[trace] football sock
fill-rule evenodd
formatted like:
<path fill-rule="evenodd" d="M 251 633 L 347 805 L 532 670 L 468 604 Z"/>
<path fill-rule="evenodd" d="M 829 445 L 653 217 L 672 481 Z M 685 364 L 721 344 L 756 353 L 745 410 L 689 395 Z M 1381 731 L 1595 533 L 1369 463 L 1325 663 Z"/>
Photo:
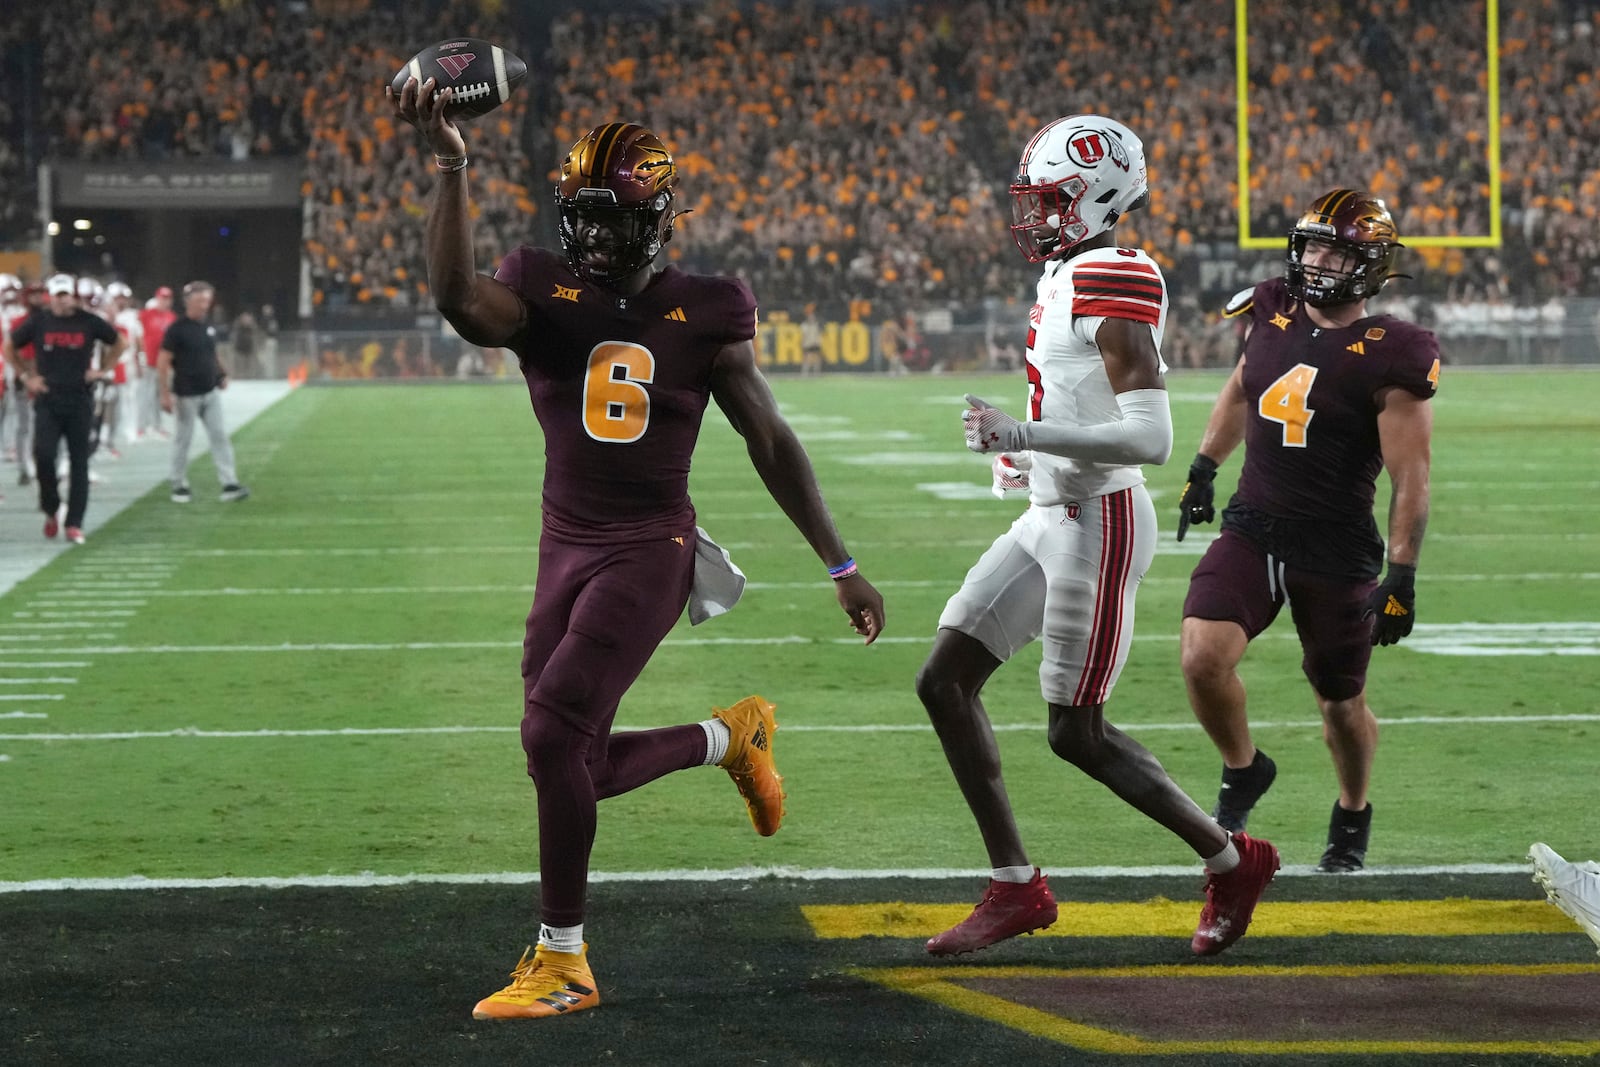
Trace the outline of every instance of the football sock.
<path fill-rule="evenodd" d="M 999 882 L 1025 884 L 1033 880 L 1035 869 L 1032 865 L 997 867 L 992 869 L 992 880 Z"/>
<path fill-rule="evenodd" d="M 1239 853 L 1231 835 L 1225 848 L 1212 857 L 1204 858 L 1204 864 L 1207 870 L 1216 873 L 1226 873 L 1236 868 L 1240 862 Z"/>
<path fill-rule="evenodd" d="M 727 724 L 720 719 L 713 718 L 698 723 L 705 732 L 707 741 L 707 752 L 702 765 L 709 766 L 718 765 L 725 758 L 732 734 Z"/>
<path fill-rule="evenodd" d="M 538 940 L 539 945 L 554 951 L 564 953 L 577 953 L 583 950 L 583 924 L 565 927 L 554 927 L 541 923 Z"/>
<path fill-rule="evenodd" d="M 1224 765 L 1222 778 L 1225 788 L 1241 798 L 1247 798 L 1252 805 L 1262 791 L 1261 780 L 1267 773 L 1267 766 L 1271 763 L 1262 751 L 1257 749 L 1251 764 L 1243 768 L 1232 768 Z"/>

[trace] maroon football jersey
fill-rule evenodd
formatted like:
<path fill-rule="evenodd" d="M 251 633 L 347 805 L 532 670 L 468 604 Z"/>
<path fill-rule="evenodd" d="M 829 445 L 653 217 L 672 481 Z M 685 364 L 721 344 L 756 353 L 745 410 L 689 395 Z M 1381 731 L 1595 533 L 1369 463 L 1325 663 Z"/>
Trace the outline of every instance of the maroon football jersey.
<path fill-rule="evenodd" d="M 1246 450 L 1237 493 L 1229 504 L 1285 521 L 1311 520 L 1310 528 L 1362 526 L 1376 532 L 1372 519 L 1376 477 L 1382 465 L 1375 394 L 1392 385 L 1427 399 L 1435 393 L 1441 360 L 1435 335 L 1417 325 L 1386 315 L 1369 316 L 1341 329 L 1321 329 L 1311 322 L 1304 306 L 1290 296 L 1282 278 L 1258 284 L 1248 305 L 1229 309 L 1250 316 L 1251 329 L 1244 351 L 1243 388 L 1247 399 Z"/>
<path fill-rule="evenodd" d="M 503 259 L 495 277 L 520 294 L 528 309 L 528 328 L 513 342 L 545 440 L 544 523 L 554 533 L 624 540 L 681 534 L 694 517 L 687 490 L 691 459 L 709 397 L 713 362 L 722 347 L 754 337 L 756 310 L 749 288 L 736 279 L 688 274 L 669 265 L 640 294 L 627 297 L 583 281 L 570 270 L 565 258 L 549 250 L 522 246 Z"/>

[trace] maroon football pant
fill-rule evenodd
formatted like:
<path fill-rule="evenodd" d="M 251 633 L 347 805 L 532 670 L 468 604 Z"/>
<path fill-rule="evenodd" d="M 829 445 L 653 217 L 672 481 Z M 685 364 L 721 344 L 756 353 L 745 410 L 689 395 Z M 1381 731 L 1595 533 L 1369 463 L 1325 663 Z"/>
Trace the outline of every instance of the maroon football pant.
<path fill-rule="evenodd" d="M 1288 566 L 1234 530 L 1224 528 L 1193 571 L 1182 616 L 1236 622 L 1251 640 L 1267 629 L 1287 602 L 1303 648 L 1302 670 L 1317 693 L 1329 700 L 1347 700 L 1364 691 L 1371 654 L 1372 620 L 1367 615 L 1367 601 L 1376 586 L 1376 580 L 1315 574 Z"/>
<path fill-rule="evenodd" d="M 525 700 L 521 731 L 529 772 L 537 787 L 543 922 L 555 927 L 582 923 L 589 857 L 595 833 L 597 800 L 630 791 L 665 774 L 701 764 L 706 756 L 705 732 L 697 725 L 610 734 L 620 700 L 682 613 L 692 581 L 694 535 L 691 529 L 681 544 L 668 537 L 646 543 L 578 545 L 545 534 L 541 539 L 534 603 L 527 620 L 522 666 Z"/>

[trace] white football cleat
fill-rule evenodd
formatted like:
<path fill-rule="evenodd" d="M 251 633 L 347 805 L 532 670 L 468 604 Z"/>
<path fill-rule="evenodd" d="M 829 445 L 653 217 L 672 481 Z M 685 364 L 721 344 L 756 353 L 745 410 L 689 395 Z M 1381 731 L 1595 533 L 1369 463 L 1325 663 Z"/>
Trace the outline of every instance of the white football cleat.
<path fill-rule="evenodd" d="M 1545 889 L 1548 899 L 1573 920 L 1600 946 L 1600 865 L 1592 862 L 1577 865 L 1570 863 L 1542 842 L 1531 845 L 1529 856 L 1534 866 L 1534 881 Z"/>

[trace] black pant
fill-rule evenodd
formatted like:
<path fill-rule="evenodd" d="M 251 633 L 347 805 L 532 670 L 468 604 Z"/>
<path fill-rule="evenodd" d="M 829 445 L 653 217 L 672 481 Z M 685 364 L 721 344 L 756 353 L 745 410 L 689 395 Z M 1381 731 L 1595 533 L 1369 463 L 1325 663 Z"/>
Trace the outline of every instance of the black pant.
<path fill-rule="evenodd" d="M 53 516 L 61 505 L 56 465 L 59 439 L 66 438 L 70 462 L 69 489 L 65 526 L 82 527 L 89 495 L 89 460 L 92 449 L 90 442 L 94 418 L 93 394 L 87 391 L 41 393 L 34 401 L 35 423 L 34 451 L 41 512 Z"/>

